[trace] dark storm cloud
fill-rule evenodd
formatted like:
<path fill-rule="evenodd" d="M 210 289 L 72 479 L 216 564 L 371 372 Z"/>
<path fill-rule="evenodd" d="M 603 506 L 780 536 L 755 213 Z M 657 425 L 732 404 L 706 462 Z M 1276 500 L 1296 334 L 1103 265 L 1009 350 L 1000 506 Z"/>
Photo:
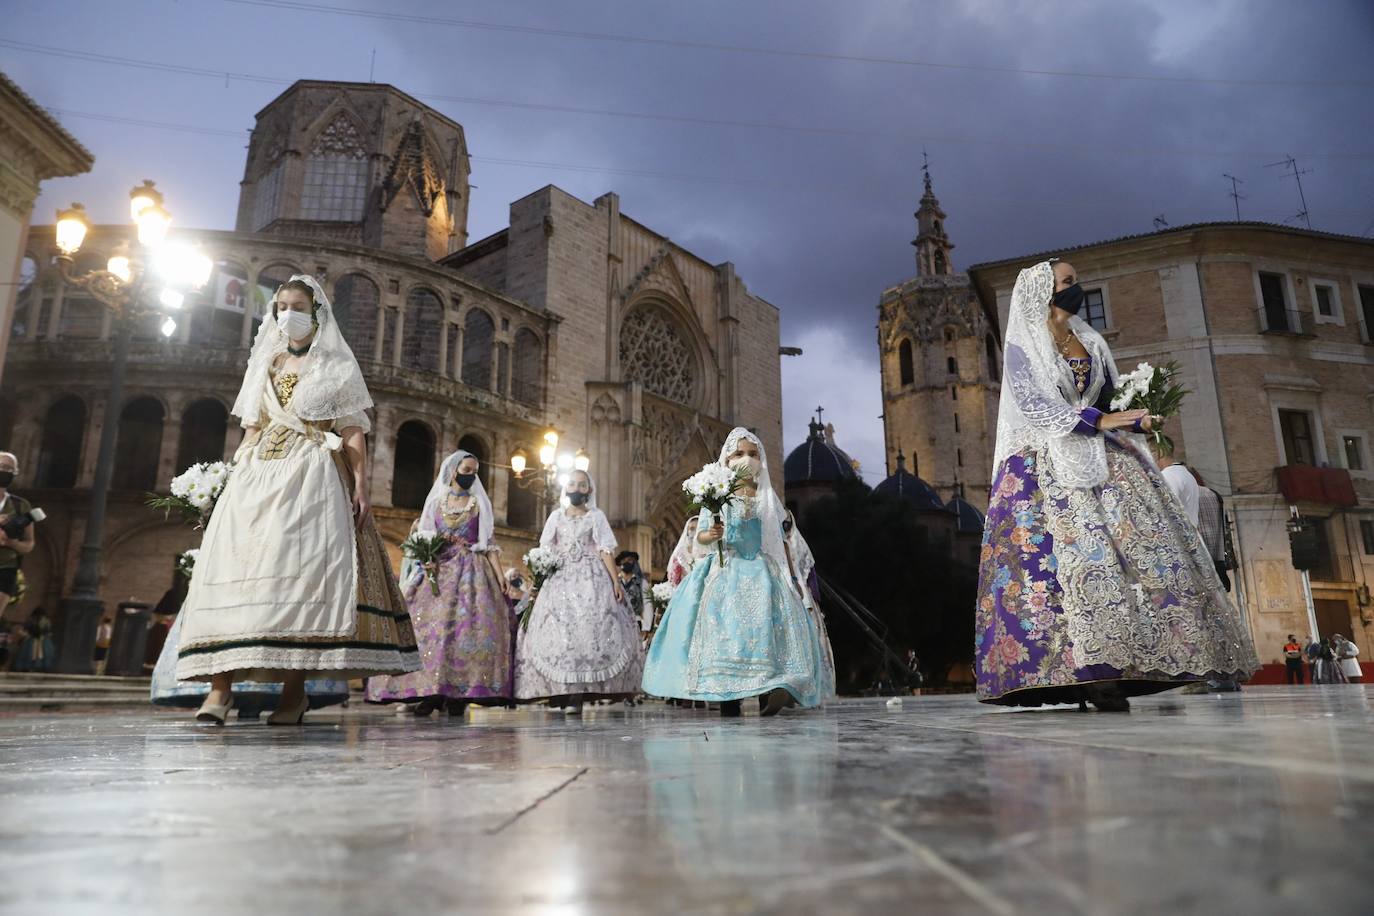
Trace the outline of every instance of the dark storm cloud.
<path fill-rule="evenodd" d="M 425 99 L 465 125 L 474 161 L 471 231 L 475 239 L 505 225 L 507 203 L 548 182 L 586 199 L 617 189 L 625 211 L 713 261 L 732 259 L 752 289 L 782 308 L 784 342 L 805 346 L 808 354 L 784 363 L 786 438 L 798 442 L 811 408 L 824 402 L 844 444 L 876 475 L 882 463 L 874 321 L 880 291 L 914 272 L 911 246 L 922 146 L 927 150 L 960 265 L 1150 229 L 1156 214 L 1174 224 L 1232 216 L 1223 171 L 1244 179 L 1243 217 L 1282 221 L 1298 211 L 1297 189 L 1266 164 L 1290 152 L 1300 157 L 1314 227 L 1354 234 L 1374 232 L 1374 94 L 1367 85 L 1326 87 L 1166 81 L 1177 77 L 1294 82 L 1374 80 L 1374 5 L 1363 2 L 1019 2 L 1015 0 L 792 2 L 402 4 L 407 14 L 707 42 L 998 67 L 1133 75 L 1155 79 L 1086 79 L 800 58 L 480 30 L 195 0 L 112 7 L 98 3 L 23 4 L 7 12 L 6 38 L 35 44 L 281 78 L 366 79 L 375 48 L 377 78 L 410 92 L 858 132 L 826 133 L 603 116 Z M 72 199 L 83 199 L 99 219 L 121 221 L 126 189 L 145 175 L 158 179 L 181 226 L 232 226 L 245 141 L 62 116 L 98 157 L 93 175 L 46 184 L 38 220 Z M 224 129 L 244 129 L 282 85 L 153 72 L 0 48 L 0 65 L 42 103 L 66 110 Z M 642 175 L 496 163 L 495 158 L 654 173 Z M 320 0 L 382 11 L 396 6 L 362 0 Z"/>

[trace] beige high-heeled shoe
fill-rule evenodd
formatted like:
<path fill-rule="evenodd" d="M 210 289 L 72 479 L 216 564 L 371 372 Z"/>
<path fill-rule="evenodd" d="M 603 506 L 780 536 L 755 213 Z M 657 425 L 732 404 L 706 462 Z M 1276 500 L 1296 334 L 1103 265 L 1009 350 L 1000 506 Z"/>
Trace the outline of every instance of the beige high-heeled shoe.
<path fill-rule="evenodd" d="M 209 703 L 209 695 L 196 713 L 195 720 L 199 722 L 221 726 L 225 725 L 227 717 L 233 705 L 233 698 L 230 694 L 227 703 L 220 705 Z"/>
<path fill-rule="evenodd" d="M 294 708 L 287 709 L 279 705 L 277 709 L 269 716 L 267 722 L 268 726 L 277 726 L 298 725 L 302 724 L 304 715 L 310 706 L 308 696 L 303 695 L 298 705 Z"/>

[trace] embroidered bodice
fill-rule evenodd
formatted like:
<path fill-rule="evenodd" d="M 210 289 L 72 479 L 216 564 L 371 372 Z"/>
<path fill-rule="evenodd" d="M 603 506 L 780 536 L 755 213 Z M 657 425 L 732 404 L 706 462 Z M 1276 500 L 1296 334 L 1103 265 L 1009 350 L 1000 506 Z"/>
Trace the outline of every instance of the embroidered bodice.
<path fill-rule="evenodd" d="M 743 558 L 753 560 L 761 553 L 763 540 L 762 521 L 756 514 L 757 501 L 755 497 L 739 496 L 738 502 L 728 507 L 726 511 L 724 540 L 726 547 Z"/>
<path fill-rule="evenodd" d="M 480 537 L 479 530 L 480 507 L 475 499 L 471 499 L 466 507 L 456 512 L 450 511 L 452 504 L 449 499 L 441 500 L 435 510 L 433 521 L 437 532 L 444 535 L 450 540 L 452 547 L 445 550 L 454 549 L 462 553 L 468 552 Z"/>

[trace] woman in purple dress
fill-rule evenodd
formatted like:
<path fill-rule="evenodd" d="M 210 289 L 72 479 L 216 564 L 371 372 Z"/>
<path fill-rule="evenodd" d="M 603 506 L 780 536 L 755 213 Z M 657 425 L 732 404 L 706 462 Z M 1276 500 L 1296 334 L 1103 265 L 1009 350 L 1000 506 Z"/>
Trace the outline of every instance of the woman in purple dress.
<path fill-rule="evenodd" d="M 1162 691 L 1212 674 L 1245 678 L 1258 667 L 1253 645 L 1225 594 L 1205 548 L 1149 456 L 1130 433 L 1148 430 L 1154 420 L 1142 411 L 1108 412 L 1118 372 L 1103 337 L 1076 315 L 1084 297 L 1070 264 L 1046 261 L 1021 271 L 1015 284 L 1008 318 L 993 481 L 982 546 L 976 629 L 977 690 L 980 701 L 1013 706 L 1087 702 L 1105 711 L 1127 711 L 1128 697 Z"/>
<path fill-rule="evenodd" d="M 449 541 L 432 571 L 410 562 L 403 569 L 402 588 L 415 628 L 424 668 L 408 675 L 369 679 L 367 695 L 369 702 L 404 702 L 414 704 L 415 714 L 427 716 L 443 704 L 451 716 L 462 716 L 468 704 L 505 705 L 513 695 L 513 626 L 499 550 L 493 541 L 493 509 L 478 474 L 478 458 L 460 450 L 446 458 L 413 531 L 423 536 L 442 535 Z"/>

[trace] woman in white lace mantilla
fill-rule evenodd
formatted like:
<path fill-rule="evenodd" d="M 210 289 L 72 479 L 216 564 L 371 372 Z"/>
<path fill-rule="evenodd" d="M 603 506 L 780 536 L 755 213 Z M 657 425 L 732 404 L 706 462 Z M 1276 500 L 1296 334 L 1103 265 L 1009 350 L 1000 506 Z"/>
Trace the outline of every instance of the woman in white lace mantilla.
<path fill-rule="evenodd" d="M 1161 691 L 1212 675 L 1246 677 L 1259 666 L 1254 649 L 1198 535 L 1149 456 L 1130 434 L 1147 430 L 1154 420 L 1141 411 L 1109 412 L 1118 372 L 1103 337 L 1076 315 L 1084 297 L 1071 264 L 1045 261 L 1021 272 L 1015 284 L 1008 321 L 993 480 L 981 555 L 976 626 L 977 689 L 980 701 L 1014 706 L 1091 702 L 1101 710 L 1128 710 L 1128 697 Z"/>
<path fill-rule="evenodd" d="M 179 680 L 210 681 L 211 690 L 197 718 L 223 724 L 236 679 L 284 683 L 282 696 L 270 724 L 299 724 L 309 704 L 303 685 L 309 674 L 339 679 L 408 672 L 420 667 L 413 629 L 369 509 L 365 440 L 370 424 L 364 412 L 372 403 L 358 366 L 339 330 L 326 296 L 313 277 L 297 275 L 279 289 L 257 335 L 233 413 L 240 417 L 247 434 L 235 457 L 235 468 L 208 524 L 182 616 L 176 675 Z"/>
<path fill-rule="evenodd" d="M 573 471 L 565 492 L 565 505 L 552 511 L 541 534 L 540 545 L 558 555 L 559 568 L 547 579 L 535 597 L 527 628 L 517 633 L 514 694 L 521 701 L 567 697 L 569 710 L 577 714 L 585 700 L 631 698 L 637 693 L 643 668 L 643 653 L 638 621 L 625 604 L 625 596 L 612 562 L 618 546 L 605 514 L 596 507 L 594 480 L 585 471 Z"/>
<path fill-rule="evenodd" d="M 812 708 L 834 694 L 834 677 L 824 636 L 817 620 L 806 607 L 785 542 L 784 509 L 771 485 L 766 455 L 757 435 L 738 427 L 728 435 L 717 461 L 724 467 L 749 467 L 753 480 L 726 509 L 721 523 L 704 510 L 699 517 L 697 543 L 710 549 L 701 554 L 673 594 L 645 661 L 644 692 L 657 696 L 721 703 L 722 716 L 740 715 L 740 700 L 757 696 L 766 698 L 763 714 L 772 715 L 793 702 Z M 716 543 L 723 541 L 725 560 L 722 565 Z"/>

